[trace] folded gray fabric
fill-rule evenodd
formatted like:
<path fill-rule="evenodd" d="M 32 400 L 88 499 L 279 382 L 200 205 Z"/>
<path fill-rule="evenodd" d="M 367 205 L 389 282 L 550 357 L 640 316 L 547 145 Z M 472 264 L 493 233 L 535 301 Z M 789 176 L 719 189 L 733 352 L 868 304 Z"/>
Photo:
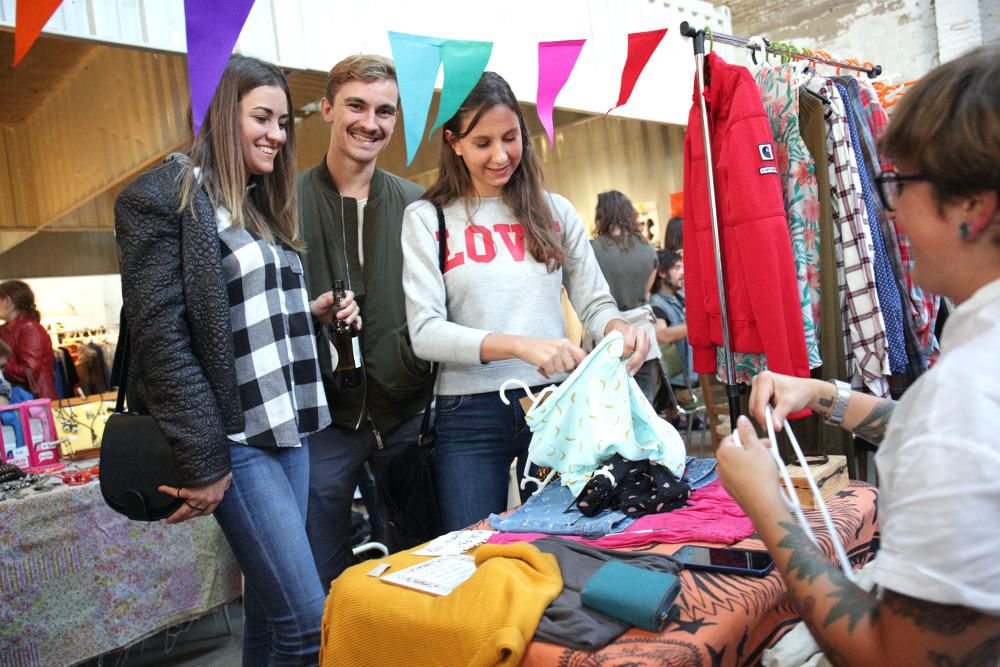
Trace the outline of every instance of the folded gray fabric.
<path fill-rule="evenodd" d="M 555 555 L 563 577 L 563 590 L 545 611 L 535 632 L 534 639 L 557 644 L 580 650 L 593 651 L 601 648 L 613 641 L 632 626 L 627 623 L 583 606 L 581 600 L 581 591 L 592 576 L 607 562 L 616 561 L 648 570 L 677 574 L 681 569 L 681 563 L 671 556 L 646 552 L 617 551 L 589 546 L 574 541 L 553 537 L 537 539 L 532 544 L 543 552 Z"/>

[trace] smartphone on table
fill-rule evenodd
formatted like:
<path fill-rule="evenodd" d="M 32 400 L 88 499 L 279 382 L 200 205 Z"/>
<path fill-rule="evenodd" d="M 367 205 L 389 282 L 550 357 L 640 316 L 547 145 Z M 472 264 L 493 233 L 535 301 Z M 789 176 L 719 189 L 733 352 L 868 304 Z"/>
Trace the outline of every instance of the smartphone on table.
<path fill-rule="evenodd" d="M 686 545 L 673 555 L 683 563 L 687 569 L 696 570 L 712 571 L 758 577 L 766 576 L 774 567 L 774 563 L 767 551 L 709 547 Z"/>

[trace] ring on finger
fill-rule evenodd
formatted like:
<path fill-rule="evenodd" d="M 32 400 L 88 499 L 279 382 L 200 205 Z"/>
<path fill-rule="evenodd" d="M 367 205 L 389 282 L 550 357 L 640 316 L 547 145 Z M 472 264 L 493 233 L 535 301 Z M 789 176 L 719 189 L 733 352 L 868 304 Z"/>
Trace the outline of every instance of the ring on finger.
<path fill-rule="evenodd" d="M 181 492 L 181 490 L 184 488 L 182 487 L 176 489 L 176 495 L 177 499 L 182 499 Z"/>
<path fill-rule="evenodd" d="M 199 507 L 192 504 L 184 500 L 184 504 L 188 506 L 190 508 L 195 510 L 199 512 L 204 512 L 208 508 L 204 507 Z"/>

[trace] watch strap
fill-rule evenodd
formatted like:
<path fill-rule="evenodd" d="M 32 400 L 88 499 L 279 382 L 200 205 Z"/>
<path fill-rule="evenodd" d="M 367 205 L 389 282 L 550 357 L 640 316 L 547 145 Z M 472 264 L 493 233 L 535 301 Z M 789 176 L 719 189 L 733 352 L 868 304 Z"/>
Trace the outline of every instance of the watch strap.
<path fill-rule="evenodd" d="M 829 417 L 825 419 L 826 423 L 831 425 L 838 426 L 842 423 L 852 391 L 850 384 L 836 379 L 828 381 L 836 387 L 836 394 L 832 410 Z"/>

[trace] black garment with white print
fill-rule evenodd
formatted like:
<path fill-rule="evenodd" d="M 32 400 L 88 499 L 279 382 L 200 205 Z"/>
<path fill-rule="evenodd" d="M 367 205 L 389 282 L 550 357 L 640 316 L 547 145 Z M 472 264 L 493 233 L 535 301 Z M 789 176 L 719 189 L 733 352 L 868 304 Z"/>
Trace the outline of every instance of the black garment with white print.
<path fill-rule="evenodd" d="M 301 260 L 297 253 L 280 242 L 267 243 L 245 229 L 232 226 L 229 212 L 219 208 L 217 215 L 222 263 L 229 301 L 240 402 L 245 414 L 245 427 L 242 433 L 228 435 L 232 441 L 258 447 L 292 447 L 300 445 L 302 437 L 326 427 L 331 420 L 320 376 L 312 318 L 303 281 Z"/>

